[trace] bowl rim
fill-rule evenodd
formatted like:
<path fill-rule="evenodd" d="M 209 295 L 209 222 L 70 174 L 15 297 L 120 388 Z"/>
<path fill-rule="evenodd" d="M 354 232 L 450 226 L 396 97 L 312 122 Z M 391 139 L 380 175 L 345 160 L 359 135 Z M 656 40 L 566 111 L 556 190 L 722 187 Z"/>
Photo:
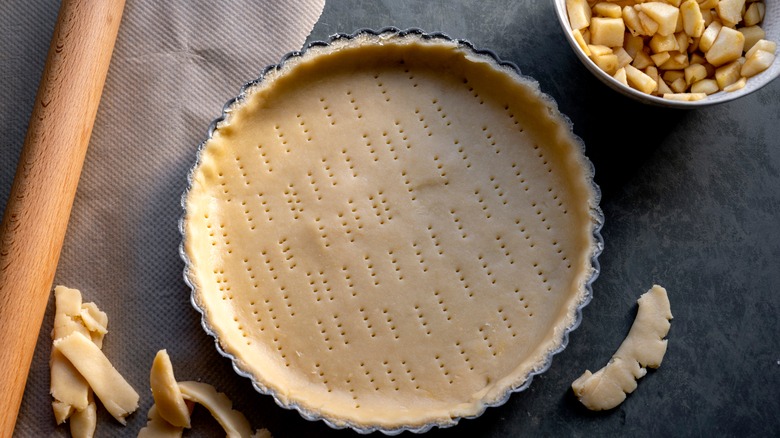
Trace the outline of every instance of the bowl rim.
<path fill-rule="evenodd" d="M 598 67 L 582 50 L 574 39 L 568 17 L 568 13 L 566 9 L 566 0 L 552 0 L 558 20 L 567 41 L 575 54 L 589 71 L 595 75 L 599 80 L 610 88 L 636 101 L 661 107 L 683 109 L 701 108 L 729 102 L 756 92 L 780 76 L 780 69 L 772 72 L 772 66 L 780 65 L 780 56 L 776 56 L 771 67 L 747 80 L 755 82 L 756 86 L 731 92 L 719 91 L 699 101 L 675 101 L 643 93 L 621 83 Z M 775 2 L 763 1 L 767 8 Z"/>
<path fill-rule="evenodd" d="M 333 421 L 321 414 L 310 410 L 292 401 L 285 403 L 274 390 L 265 386 L 250 372 L 243 369 L 237 357 L 225 351 L 220 344 L 218 335 L 208 322 L 205 309 L 199 305 L 196 297 L 197 285 L 185 247 L 186 241 L 186 220 L 188 195 L 193 186 L 193 177 L 196 170 L 201 164 L 205 146 L 236 104 L 240 104 L 257 84 L 262 82 L 267 74 L 282 69 L 287 61 L 301 56 L 313 48 L 326 47 L 337 41 L 356 39 L 364 35 L 374 37 L 403 37 L 411 35 L 427 40 L 438 40 L 456 43 L 458 47 L 489 58 L 499 67 L 510 69 L 514 73 L 538 86 L 538 82 L 522 73 L 514 63 L 501 59 L 494 51 L 475 48 L 473 44 L 463 39 L 454 39 L 441 32 L 428 33 L 416 28 L 401 29 L 394 27 L 384 27 L 377 30 L 366 28 L 359 29 L 351 34 L 339 33 L 330 36 L 327 41 L 313 41 L 305 45 L 302 50 L 289 52 L 281 57 L 280 63 L 267 66 L 258 78 L 245 83 L 241 88 L 238 96 L 227 101 L 222 109 L 221 115 L 212 121 L 208 128 L 206 139 L 201 142 L 197 149 L 195 164 L 188 171 L 187 184 L 180 201 L 182 212 L 178 224 L 181 241 L 179 247 L 179 256 L 184 263 L 183 278 L 190 291 L 190 303 L 201 316 L 201 325 L 205 332 L 213 338 L 218 353 L 231 361 L 233 369 L 238 375 L 249 379 L 257 392 L 272 397 L 277 405 L 283 408 L 298 411 L 303 418 L 310 421 L 322 421 L 333 429 L 349 428 L 360 434 L 380 432 L 386 435 L 397 435 L 403 432 L 424 433 L 435 427 L 443 428 L 454 426 L 462 419 L 472 419 L 481 416 L 487 408 L 503 405 L 508 401 L 512 393 L 524 391 L 529 387 L 534 377 L 547 371 L 552 366 L 552 358 L 567 347 L 570 333 L 580 326 L 582 319 L 582 309 L 590 303 L 593 293 L 592 286 L 600 273 L 599 257 L 605 248 L 601 232 L 604 222 L 604 215 L 599 205 L 602 193 L 594 178 L 595 168 L 585 153 L 585 143 L 573 132 L 571 120 L 559 111 L 556 103 L 548 94 L 540 92 L 540 97 L 551 103 L 569 129 L 575 143 L 579 147 L 586 170 L 586 178 L 592 190 L 593 198 L 589 206 L 592 228 L 593 245 L 590 254 L 591 270 L 584 283 L 580 301 L 576 306 L 574 318 L 570 325 L 562 330 L 560 345 L 548 352 L 540 366 L 530 372 L 522 383 L 516 387 L 509 387 L 505 393 L 494 402 L 484 403 L 475 415 L 455 417 L 444 423 L 431 422 L 421 426 L 405 425 L 393 428 L 355 424 L 344 420 Z"/>

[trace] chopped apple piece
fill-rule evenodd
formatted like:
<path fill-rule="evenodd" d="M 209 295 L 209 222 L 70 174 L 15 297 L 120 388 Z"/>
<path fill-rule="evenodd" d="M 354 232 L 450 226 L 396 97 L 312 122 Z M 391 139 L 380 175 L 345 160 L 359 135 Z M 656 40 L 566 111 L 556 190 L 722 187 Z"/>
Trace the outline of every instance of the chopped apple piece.
<path fill-rule="evenodd" d="M 759 26 L 756 25 L 739 28 L 738 31 L 743 35 L 745 39 L 744 44 L 744 50 L 747 51 L 758 41 L 764 39 L 765 35 L 764 30 Z"/>
<path fill-rule="evenodd" d="M 611 48 L 603 45 L 598 45 L 590 44 L 589 48 L 592 54 L 592 56 L 601 56 L 610 54 L 614 54 Z"/>
<path fill-rule="evenodd" d="M 671 83 L 670 86 L 674 92 L 678 93 L 682 93 L 686 91 L 687 89 L 687 85 L 684 78 L 680 77 Z"/>
<path fill-rule="evenodd" d="M 680 33 L 684 31 L 684 25 L 682 17 L 682 14 L 678 13 L 677 23 L 676 24 L 675 28 L 674 33 Z"/>
<path fill-rule="evenodd" d="M 745 87 L 747 79 L 747 78 L 743 76 L 739 80 L 723 89 L 724 92 L 731 92 L 739 90 Z"/>
<path fill-rule="evenodd" d="M 657 53 L 673 51 L 678 51 L 680 50 L 675 37 L 674 34 L 663 36 L 659 34 L 655 34 L 650 40 L 648 44 L 653 53 Z"/>
<path fill-rule="evenodd" d="M 662 69 L 665 70 L 682 70 L 689 66 L 689 62 L 688 57 L 686 53 L 670 52 L 671 58 L 659 67 Z"/>
<path fill-rule="evenodd" d="M 664 94 L 663 97 L 665 99 L 679 101 L 695 101 L 703 99 L 708 96 L 704 93 L 674 93 L 672 94 Z"/>
<path fill-rule="evenodd" d="M 706 52 L 705 57 L 709 63 L 716 67 L 720 66 L 737 59 L 742 55 L 745 42 L 745 38 L 743 34 L 738 31 L 728 27 L 723 27 L 710 48 Z"/>
<path fill-rule="evenodd" d="M 774 61 L 775 55 L 772 53 L 762 50 L 754 51 L 748 59 L 747 57 L 744 64 L 741 68 L 741 75 L 748 78 L 754 76 L 770 67 Z"/>
<path fill-rule="evenodd" d="M 610 18 L 596 17 L 591 20 L 590 30 L 591 32 L 591 44 L 603 45 L 611 47 L 622 47 L 624 40 L 625 26 L 622 18 Z"/>
<path fill-rule="evenodd" d="M 636 56 L 637 52 L 642 51 L 644 46 L 644 42 L 643 38 L 639 36 L 635 36 L 630 33 L 626 33 L 624 36 L 624 48 L 629 55 L 633 58 Z"/>
<path fill-rule="evenodd" d="M 673 92 L 669 86 L 666 83 L 659 75 L 657 82 L 658 86 L 656 93 L 657 95 L 661 95 Z"/>
<path fill-rule="evenodd" d="M 699 41 L 698 48 L 705 53 L 709 50 L 716 39 L 722 27 L 721 22 L 713 21 L 705 30 L 702 35 Z"/>
<path fill-rule="evenodd" d="M 606 2 L 600 2 L 593 5 L 593 10 L 597 15 L 601 17 L 618 18 L 622 17 L 622 10 L 620 5 L 614 3 Z"/>
<path fill-rule="evenodd" d="M 685 79 L 687 85 L 690 86 L 695 83 L 706 78 L 707 76 L 707 71 L 703 64 L 694 64 L 690 65 L 684 69 Z"/>
<path fill-rule="evenodd" d="M 704 31 L 705 25 L 705 21 L 703 17 L 698 3 L 694 0 L 686 0 L 680 7 L 680 15 L 682 16 L 684 32 L 691 37 L 700 37 Z"/>
<path fill-rule="evenodd" d="M 720 0 L 715 8 L 723 24 L 732 27 L 734 26 L 742 20 L 742 10 L 745 4 L 745 0 Z"/>
<path fill-rule="evenodd" d="M 656 66 L 659 66 L 663 64 L 668 60 L 669 60 L 671 56 L 669 52 L 660 52 L 662 53 L 657 53 L 650 56 Z"/>
<path fill-rule="evenodd" d="M 633 36 L 645 35 L 644 29 L 639 18 L 638 12 L 631 6 L 624 6 L 622 10 L 622 17 L 627 28 Z"/>
<path fill-rule="evenodd" d="M 691 39 L 688 35 L 683 32 L 679 32 L 674 34 L 677 44 L 678 48 L 677 50 L 681 52 L 687 52 Z"/>
<path fill-rule="evenodd" d="M 717 5 L 719 0 L 697 0 L 702 11 L 708 10 L 715 8 Z"/>
<path fill-rule="evenodd" d="M 586 0 L 566 0 L 566 6 L 570 23 L 572 29 L 582 29 L 590 26 L 591 18 L 592 15 L 591 10 Z"/>
<path fill-rule="evenodd" d="M 657 89 L 657 83 L 651 77 L 631 65 L 625 66 L 627 79 L 630 86 L 644 93 L 650 94 Z"/>
<path fill-rule="evenodd" d="M 638 13 L 639 20 L 641 24 L 644 36 L 645 35 L 651 36 L 657 33 L 659 27 L 658 23 L 649 16 L 640 10 Z"/>
<path fill-rule="evenodd" d="M 755 2 L 750 4 L 747 8 L 745 13 L 743 16 L 743 24 L 746 26 L 750 26 L 755 25 L 763 21 L 765 13 L 765 3 Z"/>
<path fill-rule="evenodd" d="M 689 63 L 690 65 L 697 64 L 704 64 L 707 62 L 705 57 L 699 53 L 695 53 L 690 55 L 689 59 Z"/>
<path fill-rule="evenodd" d="M 657 83 L 659 75 L 658 73 L 658 69 L 654 66 L 648 66 L 644 71 L 644 73 L 648 75 L 650 77 Z"/>
<path fill-rule="evenodd" d="M 640 19 L 643 13 L 658 25 L 657 32 L 662 35 L 668 35 L 674 33 L 676 28 L 679 14 L 679 9 L 669 4 L 661 2 L 647 2 L 634 6 L 640 11 Z"/>
<path fill-rule="evenodd" d="M 716 69 L 715 76 L 717 82 L 721 90 L 739 80 L 741 76 L 741 72 L 742 64 L 738 61 L 734 61 Z"/>
<path fill-rule="evenodd" d="M 626 86 L 628 86 L 627 77 L 626 73 L 625 68 L 619 68 L 615 74 L 613 76 L 616 80 Z"/>
<path fill-rule="evenodd" d="M 591 56 L 591 53 L 587 43 L 584 39 L 582 34 L 580 30 L 576 29 L 572 31 L 573 36 L 579 47 L 582 49 L 586 56 Z"/>
<path fill-rule="evenodd" d="M 758 50 L 762 50 L 774 54 L 777 46 L 775 42 L 770 41 L 766 40 L 759 40 L 755 45 L 746 52 L 745 58 L 749 58 Z"/>
<path fill-rule="evenodd" d="M 618 68 L 621 68 L 629 64 L 633 61 L 632 57 L 628 54 L 624 48 L 619 47 L 614 50 L 614 53 L 617 57 L 618 63 Z"/>
<path fill-rule="evenodd" d="M 703 79 L 693 84 L 690 89 L 692 93 L 703 93 L 708 95 L 713 94 L 721 90 L 719 87 L 716 80 L 712 79 Z"/>
<path fill-rule="evenodd" d="M 670 71 L 666 71 L 662 74 L 663 78 L 667 83 L 671 83 L 680 78 L 684 78 L 684 72 L 682 71 L 677 71 L 674 70 Z"/>
<path fill-rule="evenodd" d="M 643 51 L 639 51 L 636 55 L 631 65 L 640 70 L 654 64 L 654 63 L 648 54 Z"/>
<path fill-rule="evenodd" d="M 602 70 L 611 75 L 615 73 L 618 68 L 618 59 L 616 55 L 612 53 L 608 54 L 600 55 L 594 55 L 590 57 L 598 67 Z"/>

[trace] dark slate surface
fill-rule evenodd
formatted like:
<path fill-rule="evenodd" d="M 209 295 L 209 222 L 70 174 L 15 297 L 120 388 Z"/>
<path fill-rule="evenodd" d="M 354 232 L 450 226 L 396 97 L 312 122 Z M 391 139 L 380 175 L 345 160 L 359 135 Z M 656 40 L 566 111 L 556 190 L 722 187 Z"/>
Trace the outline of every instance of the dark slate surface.
<path fill-rule="evenodd" d="M 569 347 L 554 359 L 551 369 L 533 382 L 529 391 L 513 395 L 506 405 L 490 409 L 477 420 L 465 420 L 454 428 L 432 431 L 429 436 L 768 436 L 780 434 L 780 262 L 780 80 L 739 101 L 691 112 L 642 106 L 606 88 L 581 65 L 563 37 L 551 1 L 518 0 L 404 1 L 330 0 L 310 39 L 324 39 L 330 34 L 384 26 L 417 27 L 429 32 L 439 31 L 492 50 L 540 82 L 542 90 L 551 95 L 574 124 L 574 131 L 585 140 L 603 196 L 605 250 L 600 259 L 602 271 L 594 286 L 594 300 L 584 311 L 583 324 L 571 335 Z M 636 313 L 636 298 L 655 282 L 668 288 L 674 316 L 668 351 L 661 368 L 642 379 L 636 392 L 614 411 L 594 414 L 581 407 L 570 391 L 570 383 L 586 369 L 601 368 L 623 339 Z"/>

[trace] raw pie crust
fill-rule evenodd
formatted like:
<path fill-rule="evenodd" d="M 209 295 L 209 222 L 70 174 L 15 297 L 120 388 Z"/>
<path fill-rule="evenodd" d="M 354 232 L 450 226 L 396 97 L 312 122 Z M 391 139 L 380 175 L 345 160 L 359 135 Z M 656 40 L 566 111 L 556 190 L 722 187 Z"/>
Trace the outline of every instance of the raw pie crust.
<path fill-rule="evenodd" d="M 227 116 L 204 144 L 185 199 L 184 250 L 196 303 L 221 346 L 264 392 L 272 393 L 282 404 L 343 427 L 392 429 L 451 424 L 458 418 L 481 414 L 487 405 L 498 403 L 544 365 L 574 322 L 592 272 L 595 196 L 588 164 L 575 137 L 553 103 L 539 92 L 537 84 L 453 41 L 406 36 L 360 36 L 311 49 L 268 74 L 227 111 Z"/>

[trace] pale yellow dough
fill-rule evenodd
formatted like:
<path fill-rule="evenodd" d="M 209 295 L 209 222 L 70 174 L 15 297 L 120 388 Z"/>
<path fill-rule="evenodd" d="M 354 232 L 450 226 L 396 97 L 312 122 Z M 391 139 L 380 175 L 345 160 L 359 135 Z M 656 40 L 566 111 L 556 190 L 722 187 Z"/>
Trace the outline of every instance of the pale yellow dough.
<path fill-rule="evenodd" d="M 226 433 L 228 438 L 250 438 L 253 434 L 250 424 L 244 415 L 240 412 L 232 409 L 232 403 L 224 393 L 220 393 L 211 385 L 202 382 L 187 381 L 183 382 L 179 382 L 179 388 L 184 399 L 192 401 L 202 405 L 210 411 L 212 415 L 223 428 Z"/>
<path fill-rule="evenodd" d="M 159 415 L 172 425 L 186 428 L 190 428 L 190 413 L 185 403 L 178 385 L 175 379 L 171 362 L 166 350 L 160 350 L 156 355 L 150 373 L 150 379 L 151 389 Z"/>
<path fill-rule="evenodd" d="M 92 396 L 92 392 L 90 390 L 89 398 L 89 402 L 87 406 L 84 410 L 74 412 L 70 418 L 70 430 L 72 438 L 94 438 L 97 422 L 97 408 Z"/>
<path fill-rule="evenodd" d="M 57 424 L 61 424 L 69 418 L 75 410 L 86 410 L 88 403 L 89 387 L 86 381 L 66 358 L 57 349 L 52 349 L 50 360 L 50 381 L 51 393 L 54 399 L 53 408 Z M 89 331 L 79 320 L 82 308 L 82 297 L 80 291 L 61 286 L 57 286 L 54 291 L 55 301 L 55 308 L 54 327 L 51 335 L 54 340 L 64 337 L 76 332 L 89 336 Z"/>
<path fill-rule="evenodd" d="M 147 415 L 148 421 L 145 427 L 140 430 L 137 436 L 139 438 L 181 438 L 183 434 L 183 427 L 173 425 L 168 422 L 160 415 L 159 411 L 155 405 L 152 405 Z"/>
<path fill-rule="evenodd" d="M 139 395 L 113 366 L 105 355 L 89 338 L 78 332 L 69 335 L 54 341 L 53 346 L 58 351 L 70 362 L 86 381 L 108 411 L 114 418 L 122 424 L 126 424 L 125 417 L 136 410 L 138 406 Z"/>
<path fill-rule="evenodd" d="M 54 398 L 52 406 L 57 424 L 61 424 L 70 418 L 71 435 L 75 438 L 91 438 L 94 434 L 97 419 L 96 406 L 92 398 L 92 391 L 86 381 L 58 349 L 52 348 L 50 360 L 50 381 L 51 393 Z M 107 333 L 108 319 L 106 314 L 98 309 L 94 302 L 83 303 L 80 291 L 62 286 L 57 286 L 54 291 L 55 299 L 55 319 L 51 337 L 56 340 L 74 333 L 79 333 L 90 338 L 99 349 L 102 345 L 103 336 Z"/>
<path fill-rule="evenodd" d="M 631 393 L 637 388 L 637 380 L 647 373 L 646 367 L 659 368 L 667 348 L 667 340 L 663 339 L 668 333 L 672 316 L 666 289 L 655 284 L 649 291 L 641 296 L 638 301 L 639 306 L 636 318 L 627 336 L 608 364 L 593 374 L 588 370 L 572 383 L 572 389 L 582 403 L 590 410 L 607 410 L 616 407 L 624 401 L 627 394 Z"/>
<path fill-rule="evenodd" d="M 236 358 L 237 365 L 286 405 L 295 405 L 339 424 L 390 429 L 434 423 L 451 424 L 454 418 L 475 415 L 523 383 L 561 344 L 565 329 L 572 325 L 592 271 L 595 197 L 591 171 L 568 124 L 533 82 L 452 42 L 414 37 L 364 37 L 309 51 L 269 74 L 232 108 L 202 150 L 186 200 L 185 249 L 196 300 L 224 350 Z"/>
<path fill-rule="evenodd" d="M 96 305 L 90 302 L 82 304 L 82 308 L 80 312 L 81 320 L 83 324 L 89 331 L 92 341 L 100 348 L 102 348 L 102 342 L 107 330 L 108 318 L 105 312 L 100 311 Z"/>
<path fill-rule="evenodd" d="M 171 362 L 166 350 L 159 350 L 155 358 L 150 375 L 151 387 L 155 403 L 149 411 L 147 425 L 139 431 L 138 438 L 177 438 L 182 436 L 183 428 L 190 428 L 190 415 L 192 411 L 187 405 L 185 400 L 203 405 L 210 412 L 225 431 L 228 438 L 271 438 L 271 434 L 265 429 L 258 429 L 253 436 L 249 422 L 243 414 L 232 409 L 232 403 L 225 394 L 219 392 L 211 385 L 199 382 L 176 382 Z"/>

